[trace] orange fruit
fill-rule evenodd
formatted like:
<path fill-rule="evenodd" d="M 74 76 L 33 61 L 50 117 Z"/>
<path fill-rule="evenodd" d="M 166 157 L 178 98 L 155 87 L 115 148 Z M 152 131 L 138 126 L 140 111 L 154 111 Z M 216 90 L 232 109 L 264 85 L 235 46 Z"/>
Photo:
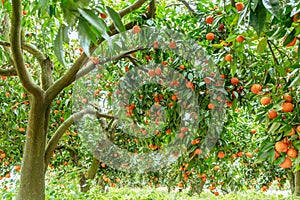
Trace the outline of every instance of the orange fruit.
<path fill-rule="evenodd" d="M 157 67 L 155 70 L 155 74 L 158 75 L 160 75 L 162 71 L 161 68 Z"/>
<path fill-rule="evenodd" d="M 214 17 L 213 16 L 210 16 L 206 17 L 206 23 L 208 24 L 212 24 L 214 20 Z"/>
<path fill-rule="evenodd" d="M 236 40 L 238 43 L 242 43 L 243 42 L 245 38 L 241 35 L 237 36 Z"/>
<path fill-rule="evenodd" d="M 205 83 L 207 84 L 211 83 L 211 79 L 207 77 L 205 77 L 204 80 Z"/>
<path fill-rule="evenodd" d="M 4 159 L 5 157 L 6 159 L 6 154 L 4 153 L 2 153 L 1 152 L 0 157 Z"/>
<path fill-rule="evenodd" d="M 283 104 L 282 102 L 282 112 L 292 112 L 294 108 L 294 105 L 291 103 L 284 102 Z"/>
<path fill-rule="evenodd" d="M 103 19 L 107 18 L 107 15 L 103 13 L 100 13 L 100 17 Z"/>
<path fill-rule="evenodd" d="M 293 17 L 293 21 L 296 22 L 298 22 L 300 18 L 298 17 L 298 13 L 296 13 Z"/>
<path fill-rule="evenodd" d="M 255 134 L 256 133 L 256 129 L 251 129 L 250 132 L 251 134 Z"/>
<path fill-rule="evenodd" d="M 269 97 L 262 97 L 260 101 L 261 104 L 264 105 L 269 105 L 271 102 L 271 98 Z"/>
<path fill-rule="evenodd" d="M 292 128 L 290 132 L 287 136 L 290 136 L 295 135 L 295 130 Z"/>
<path fill-rule="evenodd" d="M 215 39 L 215 37 L 214 33 L 209 33 L 206 35 L 206 39 L 209 40 L 210 40 L 210 41 Z"/>
<path fill-rule="evenodd" d="M 291 162 L 290 158 L 286 157 L 285 159 L 279 166 L 283 168 L 290 168 L 292 165 L 292 160 Z"/>
<path fill-rule="evenodd" d="M 226 54 L 224 58 L 225 61 L 230 62 L 233 58 L 234 57 L 230 54 Z"/>
<path fill-rule="evenodd" d="M 220 77 L 220 78 L 225 79 L 226 77 L 226 75 L 225 74 L 221 74 Z"/>
<path fill-rule="evenodd" d="M 292 103 L 293 99 L 291 95 L 287 94 L 285 94 L 281 97 L 286 101 L 284 102 L 291 103 Z"/>
<path fill-rule="evenodd" d="M 275 149 L 275 153 L 274 160 L 275 160 L 282 155 L 277 151 Z"/>
<path fill-rule="evenodd" d="M 300 133 L 300 126 L 299 124 L 296 128 L 297 132 Z"/>
<path fill-rule="evenodd" d="M 238 11 L 242 11 L 244 7 L 244 4 L 241 2 L 239 2 L 235 4 L 235 6 Z"/>
<path fill-rule="evenodd" d="M 185 67 L 184 65 L 180 65 L 179 67 L 182 71 L 183 69 L 184 71 Z"/>
<path fill-rule="evenodd" d="M 247 152 L 245 153 L 246 157 L 251 158 L 252 158 L 253 155 L 252 152 Z"/>
<path fill-rule="evenodd" d="M 146 54 L 145 58 L 147 61 L 151 60 L 151 56 L 147 55 Z"/>
<path fill-rule="evenodd" d="M 239 79 L 234 77 L 231 79 L 231 83 L 234 85 L 238 84 L 239 83 Z"/>
<path fill-rule="evenodd" d="M 188 81 L 186 84 L 186 87 L 192 89 L 194 88 L 194 86 L 192 82 Z"/>
<path fill-rule="evenodd" d="M 218 158 L 222 159 L 223 158 L 225 157 L 225 153 L 223 151 L 219 151 L 221 152 L 218 152 Z"/>
<path fill-rule="evenodd" d="M 158 48 L 158 42 L 156 40 L 153 44 L 153 48 L 156 49 Z"/>
<path fill-rule="evenodd" d="M 134 34 L 135 34 L 139 33 L 141 29 L 140 30 L 140 26 L 137 25 L 133 26 L 132 31 Z"/>
<path fill-rule="evenodd" d="M 253 84 L 250 90 L 251 90 L 251 92 L 255 94 L 259 94 L 262 90 L 262 86 L 259 84 Z"/>
<path fill-rule="evenodd" d="M 217 192 L 214 192 L 215 197 L 216 196 L 219 196 L 219 192 L 215 191 Z"/>
<path fill-rule="evenodd" d="M 277 112 L 276 111 L 272 109 L 272 110 L 269 111 L 268 114 L 269 119 L 273 119 L 277 117 Z"/>
<path fill-rule="evenodd" d="M 177 184 L 179 185 L 178 186 L 179 188 L 183 188 L 183 183 L 181 182 Z"/>
<path fill-rule="evenodd" d="M 290 148 L 287 152 L 287 156 L 291 158 L 296 158 L 298 155 L 298 151 L 293 148 Z"/>
<path fill-rule="evenodd" d="M 172 41 L 169 43 L 169 48 L 174 49 L 176 48 L 176 42 Z"/>
<path fill-rule="evenodd" d="M 209 103 L 208 105 L 208 109 L 210 109 L 210 110 L 214 109 L 214 104 L 213 103 Z"/>
<path fill-rule="evenodd" d="M 285 142 L 279 141 L 280 142 L 276 142 L 275 146 L 275 150 L 279 152 L 287 152 L 288 150 L 288 146 Z"/>
<path fill-rule="evenodd" d="M 266 186 L 262 186 L 261 191 L 264 192 L 268 190 L 268 187 Z"/>
<path fill-rule="evenodd" d="M 220 170 L 220 167 L 219 166 L 215 166 L 214 169 L 216 171 Z"/>
<path fill-rule="evenodd" d="M 155 71 L 151 70 L 150 71 L 149 69 L 148 74 L 150 77 L 155 77 L 156 75 Z"/>
<path fill-rule="evenodd" d="M 8 173 L 4 176 L 7 178 L 10 178 L 10 173 Z"/>
<path fill-rule="evenodd" d="M 243 152 L 238 152 L 237 155 L 238 157 L 242 157 L 243 156 Z"/>
<path fill-rule="evenodd" d="M 198 148 L 194 151 L 194 155 L 198 155 L 202 154 L 202 150 Z"/>
<path fill-rule="evenodd" d="M 181 129 L 181 132 L 185 133 L 183 132 L 188 132 L 190 130 L 186 127 L 181 127 L 180 131 Z"/>

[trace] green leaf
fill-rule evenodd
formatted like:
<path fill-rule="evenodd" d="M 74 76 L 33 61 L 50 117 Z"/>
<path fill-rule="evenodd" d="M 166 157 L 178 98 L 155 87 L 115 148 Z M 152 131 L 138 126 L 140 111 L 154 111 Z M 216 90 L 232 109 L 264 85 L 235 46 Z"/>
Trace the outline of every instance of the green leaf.
<path fill-rule="evenodd" d="M 266 48 L 267 44 L 267 38 L 263 37 L 265 38 L 262 38 L 257 46 L 257 54 L 259 54 L 263 53 Z"/>
<path fill-rule="evenodd" d="M 272 149 L 271 150 L 268 156 L 268 159 L 270 163 L 274 162 L 275 153 L 275 149 L 274 148 Z"/>
<path fill-rule="evenodd" d="M 230 67 L 230 72 L 233 77 L 235 76 L 237 67 L 236 64 L 237 63 L 232 63 Z"/>
<path fill-rule="evenodd" d="M 104 39 L 109 40 L 110 37 L 109 36 L 106 30 L 106 26 L 105 22 L 101 19 L 95 14 L 90 10 L 86 9 L 78 9 L 81 15 L 93 26 L 99 31 L 100 31 L 101 35 Z"/>
<path fill-rule="evenodd" d="M 250 24 L 254 29 L 257 32 L 258 36 L 259 36 L 262 31 L 263 31 L 266 19 L 267 10 L 265 8 L 262 3 L 262 0 L 259 0 L 257 5 L 255 9 L 256 10 L 250 10 Z"/>
<path fill-rule="evenodd" d="M 112 18 L 113 22 L 113 23 L 118 31 L 121 32 L 127 31 L 126 30 L 121 20 L 121 18 L 119 14 L 114 10 L 111 7 L 107 6 L 106 7 L 107 11 L 111 18 Z"/>
<path fill-rule="evenodd" d="M 278 0 L 262 0 L 264 7 L 273 15 L 279 19 L 281 18 L 281 14 L 283 13 L 282 6 L 281 8 L 280 4 Z"/>
<path fill-rule="evenodd" d="M 64 25 L 62 26 L 63 36 L 63 41 L 68 44 L 69 42 L 68 29 L 69 27 Z"/>
<path fill-rule="evenodd" d="M 47 6 L 48 0 L 40 0 L 40 3 L 43 10 L 46 10 Z"/>
<path fill-rule="evenodd" d="M 280 73 L 281 76 L 286 76 L 287 74 L 284 68 L 284 67 L 277 65 L 275 65 L 276 71 Z"/>
<path fill-rule="evenodd" d="M 78 35 L 81 47 L 82 47 L 84 52 L 85 52 L 87 56 L 91 56 L 90 55 L 89 47 L 90 48 L 91 41 L 96 41 L 96 38 L 94 34 L 91 30 L 88 23 L 83 19 L 81 18 L 79 19 L 78 30 Z"/>
<path fill-rule="evenodd" d="M 296 149 L 300 151 L 300 141 L 298 140 L 294 141 L 293 140 L 293 145 Z"/>
<path fill-rule="evenodd" d="M 298 60 L 300 63 L 300 50 L 299 52 L 300 47 L 300 43 L 299 41 L 298 48 Z"/>
<path fill-rule="evenodd" d="M 274 162 L 275 165 L 280 165 L 285 159 L 285 157 L 283 156 L 281 156 L 277 158 Z"/>
<path fill-rule="evenodd" d="M 292 87 L 296 85 L 300 85 L 300 75 L 298 75 L 292 82 L 288 87 Z"/>
<path fill-rule="evenodd" d="M 284 39 L 283 46 L 285 46 L 292 42 L 293 41 L 295 37 L 296 29 L 294 28 L 288 36 Z"/>
<path fill-rule="evenodd" d="M 63 42 L 63 28 L 62 25 L 59 29 L 59 30 L 54 41 L 54 53 L 58 60 L 62 65 L 65 65 L 64 55 Z"/>

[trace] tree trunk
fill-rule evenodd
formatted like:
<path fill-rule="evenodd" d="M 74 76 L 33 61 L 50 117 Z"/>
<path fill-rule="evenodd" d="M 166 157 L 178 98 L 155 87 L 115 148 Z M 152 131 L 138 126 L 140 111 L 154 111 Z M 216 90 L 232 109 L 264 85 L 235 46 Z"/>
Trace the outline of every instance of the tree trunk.
<path fill-rule="evenodd" d="M 20 184 L 20 188 L 17 196 L 17 200 L 41 200 L 45 199 L 45 177 L 44 168 L 45 144 L 46 138 L 45 127 L 45 123 L 46 112 L 47 106 L 44 105 L 44 100 L 35 98 L 31 101 L 31 105 L 27 130 L 25 146 L 23 155 L 23 159 L 21 171 Z"/>
<path fill-rule="evenodd" d="M 295 174 L 295 185 L 294 192 L 295 196 L 300 196 L 300 170 L 298 170 Z"/>
<path fill-rule="evenodd" d="M 290 185 L 291 193 L 292 194 L 294 194 L 295 188 L 295 175 L 297 175 L 293 173 L 292 170 L 288 170 L 287 173 Z"/>
<path fill-rule="evenodd" d="M 89 184 L 89 182 L 87 181 L 94 179 L 98 170 L 99 166 L 99 160 L 98 160 L 94 157 L 91 165 L 88 171 L 87 176 L 86 178 L 84 174 L 83 174 L 81 179 L 80 182 L 80 186 L 81 192 L 86 192 L 90 189 Z"/>
<path fill-rule="evenodd" d="M 202 181 L 198 184 L 193 186 L 197 194 L 200 195 L 202 193 L 204 185 L 205 185 L 205 182 Z"/>

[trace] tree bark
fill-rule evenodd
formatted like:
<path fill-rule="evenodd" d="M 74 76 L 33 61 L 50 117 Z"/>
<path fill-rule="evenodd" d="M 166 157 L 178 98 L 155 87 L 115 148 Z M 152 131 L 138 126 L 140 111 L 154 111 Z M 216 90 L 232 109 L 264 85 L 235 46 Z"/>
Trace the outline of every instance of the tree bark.
<path fill-rule="evenodd" d="M 296 196 L 300 196 L 300 170 L 299 170 L 295 173 L 295 177 L 294 180 L 295 178 L 295 182 L 294 195 Z"/>
<path fill-rule="evenodd" d="M 38 99 L 34 98 L 31 102 L 31 106 L 30 111 L 26 137 L 25 147 L 23 155 L 23 160 L 21 172 L 20 183 L 20 188 L 17 196 L 17 200 L 41 200 L 45 199 L 45 188 L 44 159 L 46 135 L 44 127 L 45 122 L 46 110 L 47 107 L 44 107 L 43 99 Z"/>
<path fill-rule="evenodd" d="M 200 195 L 202 193 L 204 185 L 205 185 L 205 182 L 202 181 L 198 184 L 193 186 L 197 194 Z"/>
<path fill-rule="evenodd" d="M 98 170 L 99 166 L 99 160 L 94 157 L 91 165 L 88 171 L 87 176 L 86 178 L 85 175 L 82 175 L 82 177 L 80 181 L 80 186 L 81 192 L 87 192 L 90 188 L 90 186 L 88 180 L 90 180 L 94 179 Z"/>

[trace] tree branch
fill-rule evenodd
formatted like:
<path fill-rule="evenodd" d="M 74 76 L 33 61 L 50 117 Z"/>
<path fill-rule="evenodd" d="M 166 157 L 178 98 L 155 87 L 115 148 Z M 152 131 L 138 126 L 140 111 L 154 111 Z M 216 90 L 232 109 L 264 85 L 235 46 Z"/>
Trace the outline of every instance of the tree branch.
<path fill-rule="evenodd" d="M 102 62 L 101 60 L 98 65 L 102 65 L 108 62 L 116 60 L 119 60 L 134 52 L 145 49 L 146 48 L 141 47 L 137 47 L 139 48 L 134 49 L 124 52 L 123 52 L 119 55 L 113 57 L 109 57 L 105 58 Z M 76 79 L 78 79 L 82 77 L 87 74 L 94 69 L 95 69 L 96 65 L 92 62 L 89 62 L 86 67 L 81 70 L 77 73 Z"/>
<path fill-rule="evenodd" d="M 130 13 L 136 10 L 142 6 L 147 0 L 137 0 L 136 2 L 129 6 L 119 12 L 119 14 L 121 18 Z"/>
<path fill-rule="evenodd" d="M 273 57 L 276 64 L 277 65 L 279 65 L 279 63 L 272 48 L 268 39 L 267 42 L 269 48 L 271 52 Z"/>
<path fill-rule="evenodd" d="M 80 119 L 84 116 L 90 114 L 90 115 L 94 115 L 98 118 L 106 118 L 111 119 L 115 118 L 115 117 L 104 114 L 102 114 L 99 112 L 95 110 L 91 109 L 86 109 L 73 114 L 67 120 L 62 123 L 51 138 L 47 144 L 45 151 L 45 173 L 49 162 L 52 156 L 52 153 L 55 149 L 59 141 L 62 136 L 71 125 L 76 121 Z"/>
<path fill-rule="evenodd" d="M 12 68 L 4 69 L 0 68 L 0 75 L 5 76 L 16 76 L 17 74 L 17 72 L 15 68 L 13 66 Z"/>
<path fill-rule="evenodd" d="M 47 58 L 46 57 L 40 50 L 38 50 L 35 46 L 31 44 L 21 43 L 21 47 L 24 51 L 25 50 L 34 56 L 38 61 L 40 63 Z M 11 43 L 5 41 L 1 41 L 0 39 L 0 46 L 11 47 Z"/>
<path fill-rule="evenodd" d="M 21 41 L 21 37 L 22 15 L 22 5 L 21 0 L 12 0 L 12 13 L 11 28 L 10 32 L 11 38 L 11 46 L 12 54 L 14 61 L 14 65 L 16 68 L 18 75 L 23 86 L 27 91 L 35 96 L 41 96 L 43 91 L 42 90 L 39 86 L 35 84 L 25 66 L 24 59 L 21 46 L 22 46 Z"/>
<path fill-rule="evenodd" d="M 183 0 L 177 0 L 179 1 L 186 6 L 187 9 L 194 15 L 198 14 L 191 8 L 191 7 L 187 1 Z"/>
<path fill-rule="evenodd" d="M 293 63 L 289 56 L 283 51 L 280 50 L 275 43 L 271 40 L 269 40 L 270 44 L 272 44 L 279 53 L 284 56 L 288 58 L 289 62 L 292 64 Z"/>
<path fill-rule="evenodd" d="M 54 84 L 47 89 L 46 94 L 46 101 L 49 103 L 66 87 L 72 83 L 75 79 L 78 72 L 82 67 L 88 61 L 88 57 L 84 52 L 76 61 L 66 74 L 61 77 L 61 78 L 54 82 Z M 137 0 L 135 3 L 120 11 L 119 14 L 122 17 L 131 12 L 139 8 L 147 0 Z M 118 32 L 112 23 L 109 27 L 110 32 L 109 30 L 108 34 L 111 36 L 117 34 Z M 97 45 L 93 45 L 90 49 L 90 53 L 92 54 L 96 49 L 104 40 L 105 39 L 101 38 L 98 43 Z M 128 30 L 133 27 L 133 23 L 129 23 L 126 27 L 125 25 L 126 30 Z"/>

